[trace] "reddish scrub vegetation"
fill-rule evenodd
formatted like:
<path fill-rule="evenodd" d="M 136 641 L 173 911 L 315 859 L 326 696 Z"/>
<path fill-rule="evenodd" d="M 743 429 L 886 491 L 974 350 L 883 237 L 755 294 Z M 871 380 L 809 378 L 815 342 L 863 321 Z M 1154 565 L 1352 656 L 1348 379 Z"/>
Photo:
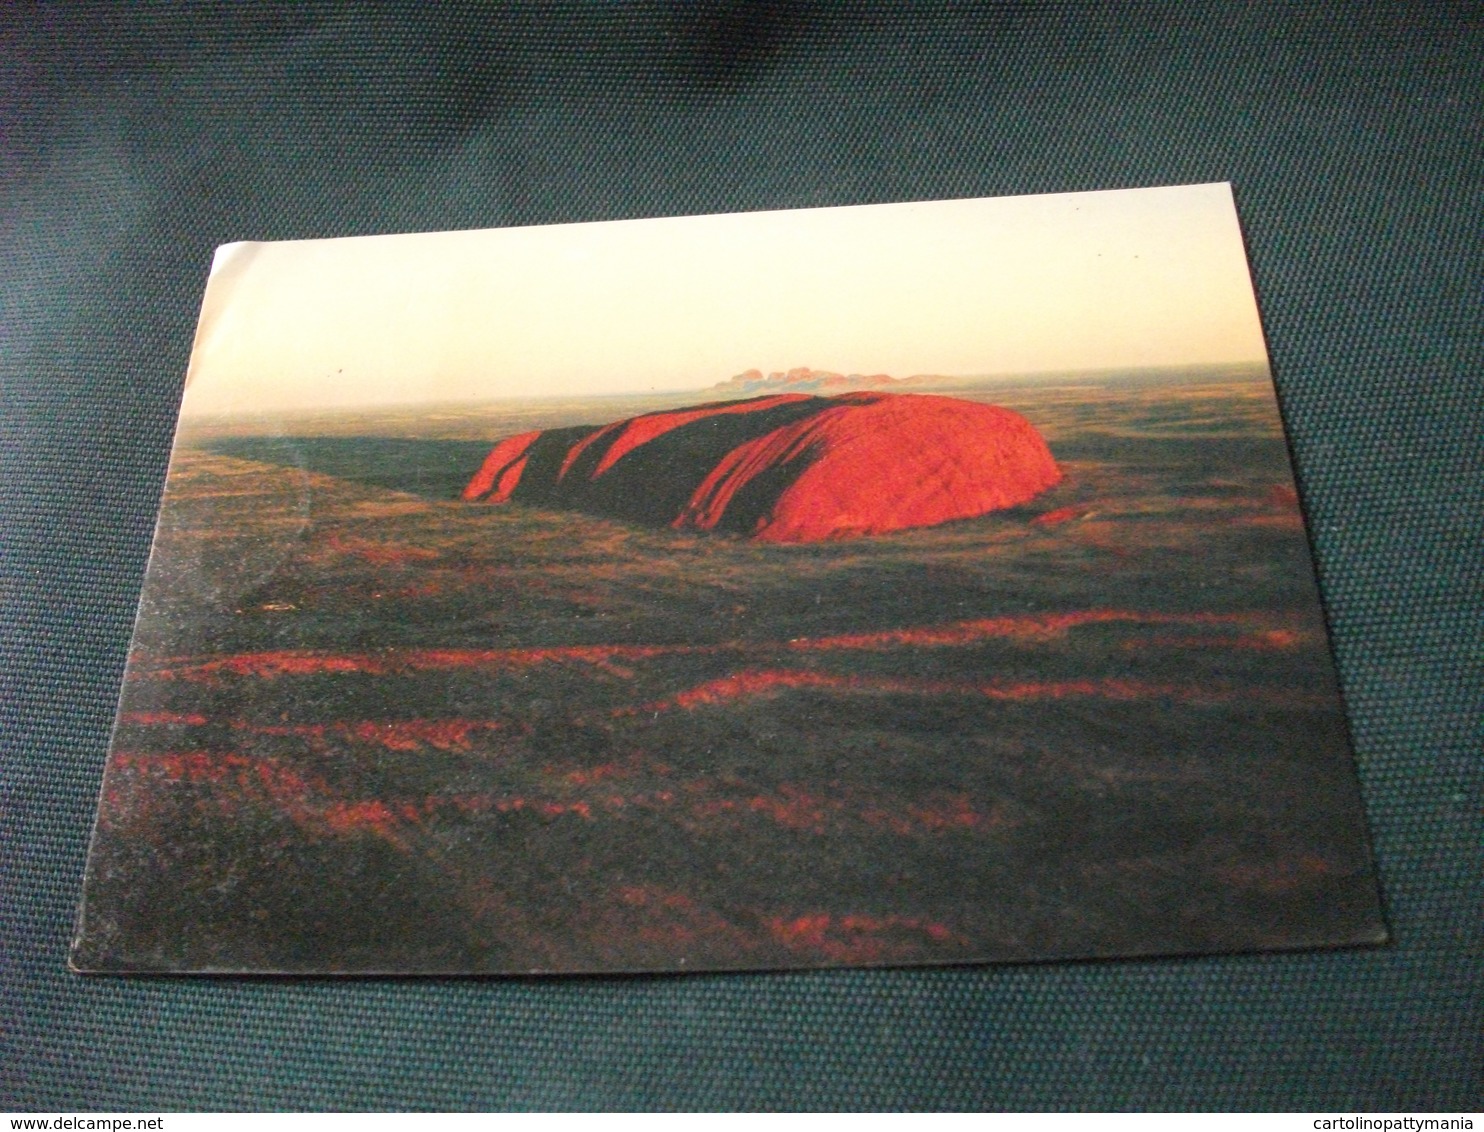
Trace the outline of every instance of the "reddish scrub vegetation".
<path fill-rule="evenodd" d="M 378 421 L 347 416 L 342 435 L 295 440 L 292 462 L 274 437 L 178 452 L 107 776 L 77 962 L 84 969 L 396 972 L 662 971 L 1186 953 L 1378 938 L 1344 731 L 1277 418 L 1248 428 L 1235 392 L 1193 396 L 1184 380 L 1173 386 L 980 388 L 978 397 L 1008 398 L 1055 441 L 1060 470 L 1024 420 L 975 402 L 914 395 L 804 396 L 833 386 L 654 413 L 658 399 L 490 409 L 487 418 L 410 420 L 426 441 L 361 434 Z M 760 546 L 747 539 L 830 539 L 958 517 L 1036 495 L 1014 513 L 853 542 Z M 465 496 L 517 506 L 484 509 L 451 501 L 484 459 Z M 525 433 L 531 420 L 593 423 Z M 306 465 L 312 473 L 312 515 L 303 516 Z"/>
<path fill-rule="evenodd" d="M 773 937 L 788 949 L 825 957 L 833 962 L 851 964 L 888 962 L 903 954 L 913 954 L 921 937 L 955 949 L 968 949 L 969 941 L 942 923 L 898 915 L 876 916 L 855 914 L 837 915 L 822 913 L 789 918 L 777 917 L 767 923 Z"/>
<path fill-rule="evenodd" d="M 808 542 L 879 534 L 967 518 L 1025 503 L 1060 480 L 1062 475 L 1039 432 L 1020 415 L 994 406 L 942 396 L 856 392 L 828 398 L 789 394 L 648 414 L 596 428 L 557 429 L 511 437 L 497 444 L 463 493 L 465 500 L 558 506 L 681 529 L 732 531 L 775 542 Z"/>

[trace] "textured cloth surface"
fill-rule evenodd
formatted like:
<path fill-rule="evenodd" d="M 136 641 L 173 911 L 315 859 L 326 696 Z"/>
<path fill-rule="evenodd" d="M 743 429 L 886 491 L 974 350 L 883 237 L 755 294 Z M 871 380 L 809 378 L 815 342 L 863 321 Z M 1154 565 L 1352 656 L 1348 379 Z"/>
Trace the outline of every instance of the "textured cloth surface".
<path fill-rule="evenodd" d="M 1395 5 L 775 3 L 461 3 L 418 4 L 8 5 L 0 15 L 0 1042 L 0 1109 L 757 1107 L 1438 1109 L 1479 1105 L 1484 1017 L 1481 747 L 1484 743 L 1484 367 L 1481 297 L 1484 22 L 1473 4 Z M 1172 961 L 746 976 L 506 981 L 314 981 L 79 978 L 64 969 L 79 879 L 198 304 L 213 246 L 227 242 L 1216 181 L 1234 182 L 1328 605 L 1395 944 L 1370 950 Z"/>

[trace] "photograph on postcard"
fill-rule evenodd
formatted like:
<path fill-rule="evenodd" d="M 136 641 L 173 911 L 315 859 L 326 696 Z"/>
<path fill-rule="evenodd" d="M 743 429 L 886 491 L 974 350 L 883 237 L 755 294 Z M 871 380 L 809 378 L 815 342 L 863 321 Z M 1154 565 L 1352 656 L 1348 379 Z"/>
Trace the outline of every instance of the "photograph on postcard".
<path fill-rule="evenodd" d="M 71 962 L 81 972 L 568 973 L 809 968 L 1197 954 L 1379 943 L 1386 938 L 1335 669 L 1230 186 L 1213 185 L 224 246 L 212 263 L 101 794 Z"/>

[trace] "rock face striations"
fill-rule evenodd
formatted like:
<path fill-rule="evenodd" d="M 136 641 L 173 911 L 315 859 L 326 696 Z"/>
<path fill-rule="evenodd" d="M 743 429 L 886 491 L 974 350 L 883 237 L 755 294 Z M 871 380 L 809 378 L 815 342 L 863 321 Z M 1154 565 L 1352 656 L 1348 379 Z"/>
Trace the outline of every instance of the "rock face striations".
<path fill-rule="evenodd" d="M 1040 433 L 1020 415 L 998 407 L 943 396 L 857 392 L 828 398 L 792 393 L 647 414 L 598 427 L 581 426 L 520 434 L 498 443 L 463 492 L 464 500 L 567 508 L 651 525 L 739 533 L 765 541 L 806 542 L 872 535 L 966 518 L 1025 503 L 1062 477 Z"/>

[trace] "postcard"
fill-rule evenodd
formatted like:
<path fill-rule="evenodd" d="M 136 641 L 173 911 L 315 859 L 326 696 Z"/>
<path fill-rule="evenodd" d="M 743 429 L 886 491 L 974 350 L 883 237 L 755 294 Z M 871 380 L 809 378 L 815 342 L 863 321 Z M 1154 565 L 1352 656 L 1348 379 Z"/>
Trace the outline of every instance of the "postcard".
<path fill-rule="evenodd" d="M 1230 186 L 1213 185 L 226 246 L 212 264 L 105 774 L 71 962 L 81 972 L 433 974 L 680 972 L 1179 955 L 1377 943 L 1386 936 L 1323 612 Z"/>

